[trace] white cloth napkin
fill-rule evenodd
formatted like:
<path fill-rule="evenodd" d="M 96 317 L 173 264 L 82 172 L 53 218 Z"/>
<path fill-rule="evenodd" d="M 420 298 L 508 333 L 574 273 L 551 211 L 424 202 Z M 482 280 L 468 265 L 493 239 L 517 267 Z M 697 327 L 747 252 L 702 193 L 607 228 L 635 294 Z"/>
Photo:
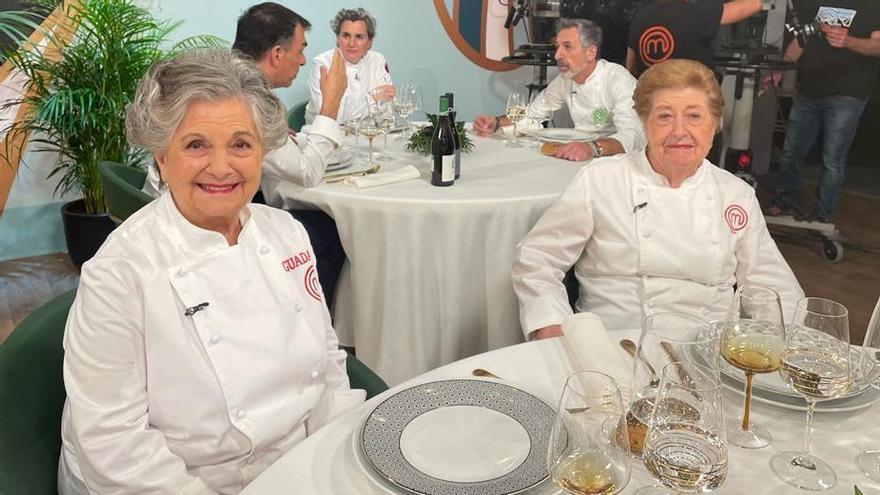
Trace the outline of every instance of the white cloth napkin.
<path fill-rule="evenodd" d="M 420 177 L 418 169 L 411 165 L 407 165 L 391 172 L 382 172 L 364 176 L 346 177 L 343 181 L 344 184 L 360 189 L 379 186 L 416 179 Z"/>
<path fill-rule="evenodd" d="M 596 371 L 611 375 L 617 382 L 624 400 L 628 402 L 631 391 L 633 360 L 607 331 L 599 317 L 592 313 L 585 312 L 573 314 L 565 318 L 562 323 L 563 343 L 574 371 Z"/>

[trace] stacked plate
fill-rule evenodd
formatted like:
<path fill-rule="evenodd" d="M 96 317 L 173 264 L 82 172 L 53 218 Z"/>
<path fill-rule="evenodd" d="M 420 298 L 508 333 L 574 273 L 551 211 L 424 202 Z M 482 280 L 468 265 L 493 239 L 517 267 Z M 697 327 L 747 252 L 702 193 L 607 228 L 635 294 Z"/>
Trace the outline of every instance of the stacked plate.
<path fill-rule="evenodd" d="M 344 169 L 349 167 L 354 163 L 355 153 L 350 150 L 338 148 L 330 154 L 326 168 L 326 172 L 332 172 Z"/>
<path fill-rule="evenodd" d="M 371 480 L 388 494 L 446 495 L 499 495 L 555 493 L 556 489 L 548 480 L 546 457 L 550 433 L 555 417 L 554 410 L 537 397 L 510 385 L 489 380 L 455 379 L 420 384 L 397 393 L 378 405 L 364 417 L 353 436 L 355 458 Z"/>
<path fill-rule="evenodd" d="M 869 406 L 880 397 L 880 391 L 870 385 L 858 368 L 861 347 L 852 346 L 850 359 L 853 376 L 853 383 L 849 390 L 840 397 L 836 399 L 818 402 L 815 409 L 818 412 L 840 412 L 858 410 Z M 806 401 L 792 390 L 777 372 L 754 375 L 752 395 L 754 400 L 793 410 L 806 411 L 807 407 Z M 722 384 L 728 388 L 743 393 L 745 376 L 743 371 L 735 368 L 720 358 L 721 366 Z"/>

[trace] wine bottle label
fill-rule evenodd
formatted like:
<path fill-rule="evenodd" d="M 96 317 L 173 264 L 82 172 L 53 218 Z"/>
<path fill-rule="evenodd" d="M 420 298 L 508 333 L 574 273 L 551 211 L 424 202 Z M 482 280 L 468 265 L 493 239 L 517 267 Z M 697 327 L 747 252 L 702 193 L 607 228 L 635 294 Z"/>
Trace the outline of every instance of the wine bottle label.
<path fill-rule="evenodd" d="M 455 155 L 442 155 L 441 178 L 442 182 L 449 182 L 454 180 L 455 167 L 454 163 Z"/>

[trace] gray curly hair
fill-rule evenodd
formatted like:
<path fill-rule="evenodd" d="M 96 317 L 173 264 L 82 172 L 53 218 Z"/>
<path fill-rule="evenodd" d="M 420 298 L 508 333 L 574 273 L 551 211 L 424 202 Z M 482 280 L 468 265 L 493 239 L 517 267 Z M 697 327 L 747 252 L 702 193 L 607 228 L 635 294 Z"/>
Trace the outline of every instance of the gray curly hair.
<path fill-rule="evenodd" d="M 288 134 L 283 105 L 269 89 L 264 75 L 253 63 L 238 56 L 228 49 L 204 49 L 186 52 L 165 61 L 154 63 L 140 81 L 135 95 L 126 112 L 126 135 L 130 144 L 156 154 L 165 152 L 175 131 L 180 124 L 189 105 L 195 101 L 217 101 L 232 98 L 240 98 L 248 103 L 265 153 L 282 146 Z"/>
<path fill-rule="evenodd" d="M 351 22 L 362 21 L 365 23 L 367 34 L 370 40 L 374 38 L 376 30 L 376 19 L 368 13 L 365 9 L 361 8 L 356 9 L 341 9 L 330 23 L 330 27 L 337 36 L 340 34 L 341 26 L 344 21 L 353 21 Z"/>

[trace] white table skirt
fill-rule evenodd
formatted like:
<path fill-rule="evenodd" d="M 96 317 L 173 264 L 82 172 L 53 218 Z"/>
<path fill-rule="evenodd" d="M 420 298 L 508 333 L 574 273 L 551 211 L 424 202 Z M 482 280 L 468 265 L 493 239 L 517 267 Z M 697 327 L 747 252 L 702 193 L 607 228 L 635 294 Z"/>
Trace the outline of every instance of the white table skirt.
<path fill-rule="evenodd" d="M 461 178 L 451 187 L 430 186 L 430 158 L 403 151 L 403 141 L 399 138 L 389 138 L 389 147 L 396 160 L 382 162 L 383 171 L 411 164 L 422 172 L 418 180 L 361 190 L 340 184 L 324 184 L 303 192 L 298 200 L 320 208 L 335 218 L 348 261 L 338 283 L 334 311 L 334 325 L 342 343 L 356 347 L 358 357 L 392 385 L 455 360 L 524 341 L 509 275 L 516 245 L 573 178 L 582 164 L 546 157 L 537 152 L 538 142 L 524 139 L 522 148 L 507 148 L 499 137 L 483 138 L 472 135 L 475 151 L 462 155 Z"/>
<path fill-rule="evenodd" d="M 332 495 L 383 495 L 387 493 L 376 486 L 358 466 L 354 456 L 351 435 L 364 414 L 394 393 L 418 383 L 451 378 L 468 377 L 474 368 L 485 368 L 513 383 L 558 399 L 570 368 L 559 338 L 516 345 L 475 356 L 447 365 L 392 388 L 333 421 L 287 453 L 248 486 L 243 493 L 253 495 L 286 493 Z M 855 483 L 867 494 L 880 493 L 880 486 L 863 475 L 855 464 L 856 457 L 863 450 L 880 448 L 880 400 L 869 407 L 855 412 L 837 413 L 818 413 L 814 416 L 813 453 L 830 464 L 836 471 L 839 477 L 836 487 L 821 493 L 851 495 Z M 769 466 L 769 459 L 780 450 L 800 450 L 803 441 L 805 413 L 781 409 L 770 405 L 752 402 L 752 419 L 770 428 L 773 440 L 768 448 L 748 451 L 731 445 L 729 453 L 729 473 L 726 483 L 715 493 L 726 494 L 770 495 L 804 493 L 777 479 Z M 742 396 L 726 389 L 724 393 L 726 421 L 737 422 L 741 418 Z M 641 463 L 634 461 L 631 480 L 623 493 L 630 494 L 651 483 L 651 478 Z M 622 332 L 621 337 L 634 332 Z"/>

